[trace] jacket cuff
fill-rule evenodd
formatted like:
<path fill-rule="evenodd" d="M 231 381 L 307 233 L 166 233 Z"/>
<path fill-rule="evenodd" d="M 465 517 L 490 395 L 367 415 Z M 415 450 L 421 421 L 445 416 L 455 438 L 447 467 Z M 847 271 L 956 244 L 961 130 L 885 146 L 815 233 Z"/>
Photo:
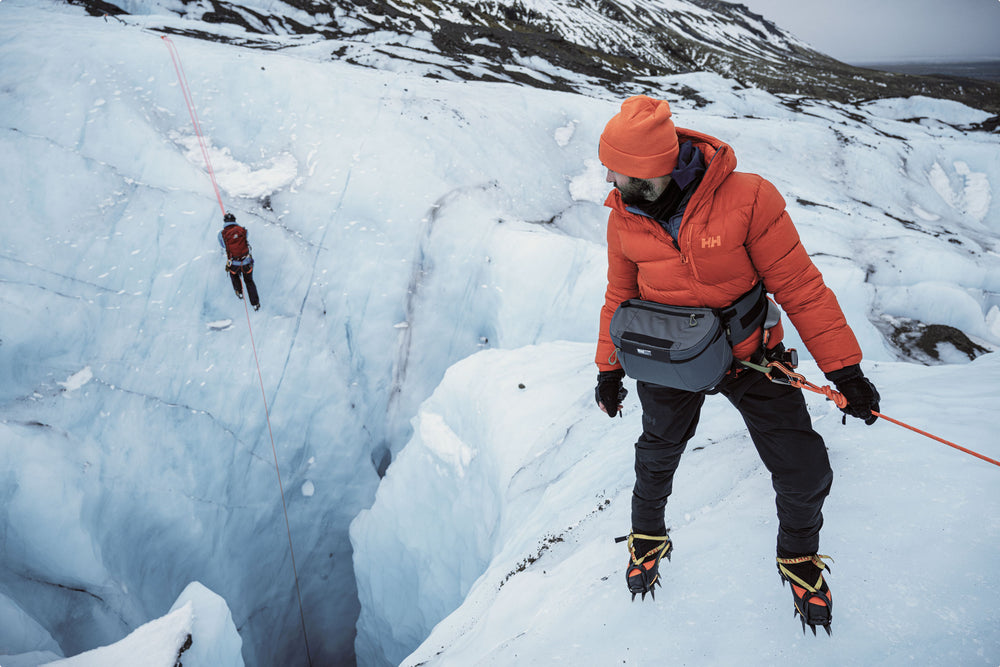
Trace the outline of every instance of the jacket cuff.
<path fill-rule="evenodd" d="M 864 377 L 859 364 L 854 364 L 824 374 L 827 379 L 835 384 L 839 384 L 845 381 Z"/>

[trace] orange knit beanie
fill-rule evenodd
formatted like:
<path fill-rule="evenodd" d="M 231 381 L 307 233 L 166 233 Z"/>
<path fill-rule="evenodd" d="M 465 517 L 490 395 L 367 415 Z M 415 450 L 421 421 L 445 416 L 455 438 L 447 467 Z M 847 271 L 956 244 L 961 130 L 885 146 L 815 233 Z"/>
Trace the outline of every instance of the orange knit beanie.
<path fill-rule="evenodd" d="M 670 174 L 676 166 L 678 153 L 678 141 L 668 102 L 640 95 L 627 98 L 621 105 L 621 111 L 608 122 L 600 138 L 599 147 L 599 158 L 608 169 L 624 175 L 643 179 L 659 177 Z"/>

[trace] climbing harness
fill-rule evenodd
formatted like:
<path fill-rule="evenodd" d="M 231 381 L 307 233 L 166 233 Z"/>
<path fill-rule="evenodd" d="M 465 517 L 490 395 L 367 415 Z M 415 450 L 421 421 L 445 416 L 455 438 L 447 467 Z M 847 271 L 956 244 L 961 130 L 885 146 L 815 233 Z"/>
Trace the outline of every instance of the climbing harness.
<path fill-rule="evenodd" d="M 801 374 L 794 371 L 798 356 L 793 348 L 787 351 L 792 359 L 764 359 L 762 363 L 739 360 L 744 367 L 764 373 L 771 381 L 811 391 L 824 396 L 835 403 L 838 408 L 845 408 L 848 403 L 847 399 L 840 393 L 828 385 L 819 386 L 809 381 Z M 885 415 L 872 409 L 871 414 L 914 432 L 932 439 L 1000 467 L 1000 462 L 984 455 Z"/>
<path fill-rule="evenodd" d="M 304 642 L 308 664 L 312 666 L 302 599 L 294 553 L 287 507 L 280 472 L 274 439 L 269 417 L 269 410 L 257 351 L 254 340 L 247 302 L 244 299 L 248 328 L 262 394 L 266 421 L 274 458 L 274 462 L 288 538 L 290 557 L 297 596 Z M 169 51 L 199 144 L 220 208 L 227 222 L 231 216 L 226 210 L 222 200 L 221 194 L 210 159 L 188 84 L 177 50 L 171 39 L 165 35 L 161 37 Z M 232 258 L 227 264 L 227 270 L 231 270 Z"/>

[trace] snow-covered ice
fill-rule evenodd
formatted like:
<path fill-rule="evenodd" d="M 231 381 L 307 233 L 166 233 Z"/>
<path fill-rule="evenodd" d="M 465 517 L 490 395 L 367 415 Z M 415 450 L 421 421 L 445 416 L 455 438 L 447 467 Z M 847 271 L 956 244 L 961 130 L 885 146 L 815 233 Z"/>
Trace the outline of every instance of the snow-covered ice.
<path fill-rule="evenodd" d="M 624 550 L 611 539 L 627 532 L 633 443 L 641 427 L 633 390 L 622 419 L 610 420 L 593 405 L 593 348 L 604 285 L 604 175 L 596 156 L 598 135 L 621 101 L 496 84 L 418 78 L 384 60 L 367 69 L 336 62 L 316 43 L 271 52 L 175 36 L 226 206 L 249 230 L 263 307 L 255 314 L 233 296 L 216 236 L 222 219 L 168 52 L 154 27 L 183 19 L 105 21 L 67 4 L 4 0 L 0 8 L 0 322 L 0 665 L 133 665 L 138 652 L 168 656 L 192 633 L 184 665 L 305 664 L 303 618 L 313 664 L 530 664 L 564 660 L 584 664 L 647 664 L 669 654 L 686 664 L 1000 664 L 998 468 L 887 422 L 841 424 L 839 411 L 819 397 L 808 397 L 817 428 L 827 440 L 836 475 L 823 536 L 836 603 L 833 638 L 803 637 L 773 566 L 774 494 L 736 413 L 724 400 L 710 400 L 678 473 L 667 516 L 676 547 L 655 602 L 631 603 L 623 582 Z M 708 73 L 655 79 L 677 122 L 731 142 L 744 170 L 762 173 L 782 191 L 802 238 L 858 334 L 885 413 L 1000 459 L 993 424 L 1000 372 L 995 353 L 974 359 L 942 342 L 939 366 L 908 363 L 883 333 L 885 322 L 913 320 L 958 328 L 987 350 L 1000 345 L 1000 169 L 997 134 L 978 129 L 983 112 L 923 97 L 848 105 L 799 99 L 799 112 L 770 95 Z M 807 378 L 823 380 L 790 327 Z M 300 615 L 288 539 L 292 541 L 303 606 Z M 702 107 L 680 92 L 691 89 L 710 103 Z"/>

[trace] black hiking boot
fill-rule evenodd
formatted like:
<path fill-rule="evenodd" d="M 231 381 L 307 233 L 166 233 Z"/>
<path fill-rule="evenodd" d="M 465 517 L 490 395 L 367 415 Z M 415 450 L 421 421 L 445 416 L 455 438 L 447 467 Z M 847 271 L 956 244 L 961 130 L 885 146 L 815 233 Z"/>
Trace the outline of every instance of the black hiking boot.
<path fill-rule="evenodd" d="M 647 591 L 655 601 L 654 589 L 658 582 L 658 568 L 660 561 L 664 556 L 669 560 L 672 550 L 672 544 L 668 535 L 656 536 L 635 533 L 631 533 L 625 537 L 616 538 L 616 542 L 628 541 L 629 559 L 626 572 L 626 583 L 634 601 L 636 594 L 640 594 L 643 601 Z"/>
<path fill-rule="evenodd" d="M 830 636 L 832 617 L 832 594 L 823 575 L 823 570 L 830 570 L 823 560 L 829 556 L 814 554 L 810 556 L 777 558 L 777 565 L 783 584 L 787 581 L 791 584 L 796 614 L 802 622 L 803 634 L 807 624 L 815 635 L 817 626 L 821 626 Z"/>
<path fill-rule="evenodd" d="M 242 291 L 236 291 L 235 293 L 237 297 L 241 300 L 245 299 Z"/>

